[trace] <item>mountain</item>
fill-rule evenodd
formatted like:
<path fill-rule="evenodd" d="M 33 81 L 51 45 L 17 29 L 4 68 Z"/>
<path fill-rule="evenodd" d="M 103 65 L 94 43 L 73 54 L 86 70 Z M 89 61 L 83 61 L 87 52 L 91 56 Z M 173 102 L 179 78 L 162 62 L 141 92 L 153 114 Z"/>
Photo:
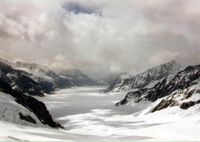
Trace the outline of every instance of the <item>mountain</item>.
<path fill-rule="evenodd" d="M 182 109 L 187 109 L 200 103 L 200 65 L 195 65 L 197 66 L 189 66 L 183 70 L 177 73 L 174 77 L 169 79 L 165 78 L 162 82 L 157 83 L 154 87 L 150 88 L 144 88 L 129 92 L 123 100 L 115 104 L 118 106 L 126 104 L 131 102 L 132 100 L 134 103 L 138 103 L 142 101 L 147 101 L 155 103 L 154 107 L 152 107 L 151 112 L 153 112 L 164 109 L 168 107 L 178 106 Z"/>
<path fill-rule="evenodd" d="M 58 123 L 53 121 L 51 116 L 44 103 L 34 98 L 33 96 L 38 96 L 43 97 L 45 92 L 49 94 L 58 89 L 62 89 L 72 87 L 72 86 L 97 85 L 97 83 L 85 75 L 78 69 L 68 70 L 63 70 L 58 74 L 51 70 L 46 67 L 37 64 L 33 64 L 20 62 L 14 63 L 1 59 L 0 60 L 0 103 L 1 101 L 0 108 L 0 119 L 3 120 L 19 124 L 31 126 L 35 126 L 59 128 L 64 128 Z"/>
<path fill-rule="evenodd" d="M 102 85 L 108 85 L 112 84 L 117 77 L 123 73 L 119 72 L 107 72 L 106 74 L 98 75 L 93 75 L 92 78 L 97 82 Z"/>
<path fill-rule="evenodd" d="M 55 90 L 74 86 L 99 85 L 98 83 L 85 75 L 80 70 L 76 69 L 61 70 L 59 73 L 55 73 L 55 71 L 47 69 L 48 68 L 37 64 L 33 64 L 20 62 L 14 63 L 1 59 L 0 60 L 0 119 L 6 121 L 18 124 L 32 126 L 41 127 L 45 127 L 60 128 L 65 129 L 61 125 L 53 120 L 51 116 L 44 103 L 39 101 L 32 96 L 44 96 L 44 93 L 50 93 Z"/>
<path fill-rule="evenodd" d="M 84 74 L 81 70 L 74 68 L 70 68 L 72 69 L 63 69 L 56 72 L 57 74 L 63 78 L 69 79 L 71 83 L 72 81 L 73 85 L 78 86 L 90 86 L 99 85 L 99 83 L 98 83 Z"/>
<path fill-rule="evenodd" d="M 133 89 L 135 89 L 147 87 L 151 87 L 157 83 L 158 82 L 167 77 L 169 77 L 173 75 L 179 71 L 180 69 L 180 64 L 173 60 L 173 61 L 157 66 L 150 69 L 142 73 L 138 74 L 134 76 L 131 76 L 127 74 L 123 74 L 117 77 L 114 81 L 108 88 L 106 91 L 107 92 L 111 92 L 127 91 Z"/>
<path fill-rule="evenodd" d="M 44 96 L 44 94 L 42 92 L 43 89 L 42 88 L 39 84 L 40 83 L 35 82 L 32 78 L 28 77 L 30 76 L 30 74 L 21 70 L 14 69 L 13 67 L 1 61 L 0 62 L 0 79 L 1 79 L 7 82 L 12 88 L 12 89 L 22 93 L 26 93 L 31 95 Z"/>
<path fill-rule="evenodd" d="M 72 82 L 68 79 L 67 78 L 63 78 L 55 73 L 54 71 L 48 69 L 47 67 L 36 64 L 26 63 L 21 62 L 17 62 L 16 65 L 17 69 L 23 70 L 24 71 L 28 73 L 27 75 L 40 85 L 45 93 L 49 93 L 56 90 L 57 89 L 61 89 L 68 88 L 74 86 Z"/>
<path fill-rule="evenodd" d="M 46 86 L 50 88 L 51 90 L 60 89 L 66 88 L 74 86 L 84 86 L 99 85 L 98 83 L 87 76 L 80 70 L 75 68 L 65 69 L 59 69 L 51 70 L 44 66 L 39 65 L 37 64 L 25 63 L 21 62 L 17 62 L 16 64 L 18 68 L 19 69 L 23 70 L 32 74 L 31 78 L 35 80 L 37 82 L 42 86 L 46 87 Z"/>
<path fill-rule="evenodd" d="M 12 89 L 12 87 L 5 81 L 1 79 L 0 80 L 0 119 L 18 124 L 32 126 L 47 127 L 58 128 L 64 128 L 58 123 L 53 121 L 53 120 L 50 114 L 45 105 L 45 104 L 30 96 L 28 96 L 22 93 Z"/>
<path fill-rule="evenodd" d="M 58 71 L 51 70 L 44 66 L 39 65 L 37 64 L 20 62 L 12 63 L 8 61 L 1 59 L 0 60 L 0 78 L 8 82 L 13 89 L 18 91 L 22 93 L 26 93 L 30 95 L 44 96 L 44 92 L 45 93 L 49 94 L 58 89 L 62 89 L 71 87 L 76 86 L 84 86 L 99 85 L 98 83 L 90 78 L 84 74 L 78 69 L 63 69 L 58 72 Z"/>

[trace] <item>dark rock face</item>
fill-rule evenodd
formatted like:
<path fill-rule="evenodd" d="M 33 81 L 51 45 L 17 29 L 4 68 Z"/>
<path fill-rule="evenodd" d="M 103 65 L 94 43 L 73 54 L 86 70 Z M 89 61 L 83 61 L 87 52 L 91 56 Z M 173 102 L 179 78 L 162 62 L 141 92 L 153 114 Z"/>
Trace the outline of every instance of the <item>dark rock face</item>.
<path fill-rule="evenodd" d="M 182 90 L 187 88 L 195 84 L 195 82 L 200 76 L 200 66 L 195 66 L 191 67 L 188 67 L 184 70 L 179 72 L 174 78 L 168 81 L 166 79 L 162 81 L 163 82 L 157 84 L 152 88 L 149 91 L 148 96 L 147 94 L 146 98 L 151 101 L 156 101 L 158 99 L 166 96 L 177 90 Z"/>
<path fill-rule="evenodd" d="M 7 92 L 5 93 L 10 93 L 12 90 L 11 86 L 5 81 L 2 79 L 0 79 L 0 91 Z"/>
<path fill-rule="evenodd" d="M 16 65 L 20 68 L 25 68 L 29 70 L 31 72 L 37 72 L 37 74 L 43 74 L 41 75 L 46 77 L 36 76 L 33 74 L 29 75 L 30 79 L 31 78 L 38 83 L 41 87 L 43 91 L 43 92 L 48 93 L 56 90 L 57 89 L 61 89 L 68 88 L 74 86 L 86 86 L 99 85 L 98 83 L 87 76 L 81 71 L 78 69 L 65 69 L 58 71 L 50 70 L 45 67 L 41 66 L 37 64 L 33 64 L 27 63 L 17 62 Z"/>
<path fill-rule="evenodd" d="M 145 93 L 149 90 L 145 89 L 140 89 L 138 90 L 133 92 L 129 92 L 122 101 L 121 101 L 115 104 L 117 105 L 115 106 L 124 105 L 131 101 L 132 100 L 136 103 L 140 102 L 142 100 L 141 96 L 143 96 L 141 95 Z"/>
<path fill-rule="evenodd" d="M 200 100 L 196 101 L 191 101 L 182 103 L 180 106 L 181 109 L 187 109 L 197 104 L 200 104 Z"/>
<path fill-rule="evenodd" d="M 20 113 L 19 112 L 20 119 L 23 120 L 24 120 L 31 123 L 36 124 L 36 122 L 31 116 Z"/>
<path fill-rule="evenodd" d="M 26 93 L 30 95 L 39 96 L 44 96 L 43 92 L 44 93 L 48 93 L 49 94 L 58 89 L 62 89 L 67 88 L 74 86 L 99 85 L 98 83 L 85 75 L 79 70 L 78 69 L 64 70 L 63 70 L 58 74 L 51 70 L 47 69 L 48 68 L 37 64 L 32 64 L 28 63 L 18 62 L 16 64 L 6 61 L 0 60 L 0 79 L 1 79 L 7 82 L 12 88 L 12 89 L 22 93 Z"/>
<path fill-rule="evenodd" d="M 154 108 L 153 109 L 151 112 L 153 112 L 161 110 L 171 106 L 178 106 L 178 102 L 172 99 L 167 100 L 169 99 L 164 99 Z"/>
<path fill-rule="evenodd" d="M 43 96 L 42 90 L 43 90 L 41 86 L 36 82 L 30 78 L 26 76 L 18 74 L 18 75 L 15 81 L 15 86 L 12 87 L 15 87 L 16 85 L 16 89 L 14 89 L 23 93 L 27 93 L 31 95 L 38 96 Z"/>
<path fill-rule="evenodd" d="M 28 96 L 25 95 L 15 91 L 10 94 L 15 98 L 16 98 L 16 102 L 20 104 L 28 109 L 34 113 L 43 124 L 48 125 L 51 127 L 56 128 L 64 128 L 58 123 L 53 121 L 52 117 L 51 116 L 44 103 L 32 97 Z"/>
<path fill-rule="evenodd" d="M 21 68 L 25 68 L 29 70 L 31 71 L 29 72 L 38 72 L 36 73 L 46 77 L 36 76 L 33 74 L 29 74 L 30 79 L 31 78 L 38 83 L 41 87 L 43 92 L 48 93 L 49 93 L 56 90 L 57 89 L 62 89 L 72 87 L 73 85 L 70 81 L 69 79 L 60 77 L 60 76 L 55 73 L 55 72 L 37 64 L 33 64 L 20 62 L 17 62 L 16 65 Z"/>
<path fill-rule="evenodd" d="M 155 81 L 158 81 L 170 75 L 171 74 L 173 74 L 178 73 L 176 72 L 180 70 L 180 65 L 175 61 L 171 61 L 171 62 L 155 67 L 144 72 L 140 74 L 134 76 L 123 80 L 121 77 L 122 76 L 118 76 L 114 82 L 110 85 L 106 91 L 108 92 L 113 90 L 116 89 L 119 91 L 124 90 L 138 89 L 146 87 L 146 86 Z"/>
<path fill-rule="evenodd" d="M 64 128 L 58 123 L 53 121 L 52 117 L 51 116 L 44 103 L 30 96 L 25 95 L 22 93 L 12 89 L 10 85 L 5 81 L 1 79 L 0 82 L 0 89 L 1 91 L 10 95 L 14 97 L 16 102 L 19 104 L 20 104 L 35 114 L 38 118 L 43 124 L 48 125 L 53 128 Z M 23 114 L 19 114 L 21 119 L 30 122 L 35 123 L 35 122 L 32 117 L 31 119 L 30 116 L 24 116 Z"/>
<path fill-rule="evenodd" d="M 180 108 L 183 109 L 187 109 L 195 105 L 197 103 L 193 101 L 189 101 L 191 102 L 186 102 L 181 104 Z"/>
<path fill-rule="evenodd" d="M 31 95 L 43 96 L 42 90 L 40 85 L 32 79 L 29 77 L 22 74 L 22 71 L 13 69 L 12 67 L 2 62 L 0 62 L 0 78 L 8 83 L 13 89 L 22 93 L 27 93 Z"/>
<path fill-rule="evenodd" d="M 132 100 L 137 103 L 143 100 L 148 101 L 155 102 L 155 101 L 164 97 L 168 97 L 167 98 L 162 100 L 152 111 L 153 112 L 166 108 L 170 106 L 176 106 L 180 104 L 176 100 L 176 98 L 179 97 L 179 94 L 184 94 L 182 100 L 185 100 L 189 98 L 194 94 L 200 93 L 199 89 L 191 89 L 192 86 L 196 85 L 200 77 L 200 65 L 196 65 L 198 66 L 190 66 L 183 70 L 177 73 L 173 78 L 169 80 L 165 79 L 161 82 L 157 83 L 153 88 L 140 89 L 136 91 L 130 92 L 128 93 L 124 99 L 116 104 L 117 105 L 123 105 L 131 101 Z M 195 102 L 191 101 L 190 102 L 182 103 L 179 107 L 183 109 L 187 109 L 190 107 L 195 105 L 196 104 L 200 103 L 200 100 Z"/>

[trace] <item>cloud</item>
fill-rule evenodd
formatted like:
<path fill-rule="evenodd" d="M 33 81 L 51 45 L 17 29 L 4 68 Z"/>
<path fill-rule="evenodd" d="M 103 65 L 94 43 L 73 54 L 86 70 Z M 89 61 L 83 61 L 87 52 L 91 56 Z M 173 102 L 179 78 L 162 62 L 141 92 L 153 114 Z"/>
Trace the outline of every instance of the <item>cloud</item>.
<path fill-rule="evenodd" d="M 124 1 L 118 0 L 51 0 L 44 0 L 38 1 L 28 0 L 20 0 L 12 1 L 2 0 L 0 3 L 0 41 L 1 45 L 0 52 L 0 56 L 9 60 L 19 60 L 44 64 L 54 68 L 63 67 L 77 67 L 81 69 L 85 72 L 92 75 L 101 73 L 105 74 L 110 71 L 118 72 L 125 71 L 133 73 L 137 73 L 154 66 L 174 59 L 178 56 L 190 60 L 192 63 L 193 58 L 199 60 L 198 55 L 200 52 L 200 46 L 199 36 L 200 24 L 199 20 L 200 14 L 199 6 L 200 2 L 197 0 L 185 0 L 184 2 L 179 0 L 149 0 L 145 1 L 131 0 Z"/>
<path fill-rule="evenodd" d="M 76 14 L 83 13 L 90 14 L 95 13 L 95 8 L 94 7 L 90 7 L 82 5 L 81 5 L 77 2 L 71 1 L 73 2 L 70 2 L 64 5 L 63 7 L 66 11 L 70 12 L 74 12 Z"/>

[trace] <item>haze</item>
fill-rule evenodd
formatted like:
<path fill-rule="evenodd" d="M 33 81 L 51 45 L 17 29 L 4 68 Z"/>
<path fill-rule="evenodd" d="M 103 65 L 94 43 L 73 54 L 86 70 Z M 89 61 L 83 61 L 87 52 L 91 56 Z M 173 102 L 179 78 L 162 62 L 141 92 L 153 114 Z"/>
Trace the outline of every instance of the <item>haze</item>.
<path fill-rule="evenodd" d="M 0 57 L 12 61 L 23 61 L 42 64 L 54 68 L 58 68 L 62 67 L 67 68 L 75 67 L 81 69 L 87 74 L 93 76 L 107 74 L 111 72 L 124 72 L 137 73 L 154 66 L 179 58 L 181 58 L 190 63 L 199 63 L 200 43 L 200 7 L 200 0 L 146 0 L 144 1 L 132 0 L 41 0 L 0 0 Z"/>

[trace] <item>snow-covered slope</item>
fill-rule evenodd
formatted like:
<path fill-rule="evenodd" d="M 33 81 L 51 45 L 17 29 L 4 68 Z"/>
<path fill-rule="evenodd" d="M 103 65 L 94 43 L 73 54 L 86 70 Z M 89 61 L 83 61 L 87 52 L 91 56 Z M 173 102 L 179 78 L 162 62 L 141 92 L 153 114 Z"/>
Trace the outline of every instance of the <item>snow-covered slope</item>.
<path fill-rule="evenodd" d="M 154 112 L 172 106 L 178 106 L 182 109 L 187 109 L 191 107 L 200 103 L 200 65 L 195 65 L 197 66 L 189 66 L 185 69 L 177 73 L 173 78 L 169 79 L 165 78 L 162 82 L 157 83 L 154 87 L 150 88 L 147 88 L 139 89 L 135 91 L 129 92 L 124 99 L 116 104 L 117 106 L 126 104 L 132 101 L 136 103 L 140 102 L 141 101 L 146 101 L 155 102 L 157 101 L 156 105 L 152 108 L 151 112 Z"/>
<path fill-rule="evenodd" d="M 69 79 L 73 84 L 73 85 L 78 86 L 91 86 L 100 85 L 97 82 L 87 76 L 80 70 L 75 68 L 70 68 L 72 69 L 63 69 L 56 71 L 57 74 L 63 78 Z"/>
<path fill-rule="evenodd" d="M 165 78 L 165 77 L 172 76 L 180 70 L 180 66 L 176 61 L 173 61 L 157 66 L 144 72 L 134 76 L 131 76 L 127 74 L 124 74 L 117 77 L 114 82 L 110 85 L 106 91 L 108 92 L 113 91 L 111 92 L 116 92 L 126 90 L 136 89 L 141 88 L 148 87 L 148 88 L 152 87 L 158 82 Z"/>
<path fill-rule="evenodd" d="M 75 86 L 85 86 L 98 85 L 98 83 L 84 74 L 81 70 L 75 68 L 65 69 L 59 69 L 51 70 L 44 66 L 43 66 L 36 64 L 25 63 L 21 62 L 17 62 L 16 64 L 18 69 L 25 71 L 31 74 L 31 78 L 40 84 L 40 85 L 45 87 L 45 85 L 51 89 L 51 90 L 55 90 L 55 88 L 61 89 L 70 87 Z M 53 84 L 52 86 L 50 85 Z"/>
<path fill-rule="evenodd" d="M 43 92 L 49 94 L 56 90 L 61 89 L 67 88 L 75 86 L 84 86 L 99 85 L 98 83 L 87 76 L 77 69 L 59 69 L 61 70 L 56 72 L 56 71 L 48 69 L 47 67 L 36 64 L 20 62 L 12 63 L 8 61 L 1 59 L 0 60 L 0 78 L 4 80 L 10 84 L 14 90 L 20 91 L 20 92 L 29 94 L 30 95 L 40 96 L 44 96 Z"/>
<path fill-rule="evenodd" d="M 115 102 L 122 98 L 123 92 L 107 93 L 100 93 L 99 90 L 106 89 L 103 87 L 85 87 L 75 87 L 56 91 L 56 94 L 46 97 L 37 97 L 45 103 L 53 118 L 65 127 L 67 130 L 40 128 L 18 125 L 0 120 L 0 141 L 52 141 L 200 141 L 200 124 L 199 120 L 200 116 L 200 105 L 196 105 L 186 110 L 180 109 L 179 106 L 172 107 L 151 113 L 146 113 L 159 102 L 159 98 L 156 102 L 147 102 L 141 101 L 138 103 L 134 103 L 130 105 L 125 105 L 118 107 L 114 107 Z"/>
<path fill-rule="evenodd" d="M 107 72 L 104 74 L 95 74 L 90 77 L 92 78 L 97 82 L 102 85 L 107 85 L 107 86 L 113 83 L 115 79 L 119 76 L 123 74 L 122 72 L 113 72 L 109 71 L 111 72 Z"/>
<path fill-rule="evenodd" d="M 19 104 L 15 101 L 15 98 L 8 94 L 1 92 L 0 93 L 0 120 L 2 120 L 18 124 L 29 126 L 45 127 L 47 125 L 42 124 L 35 114 L 26 108 Z"/>
<path fill-rule="evenodd" d="M 43 66 L 36 64 L 20 62 L 18 62 L 16 63 L 17 69 L 19 69 L 29 73 L 30 74 L 29 77 L 31 78 L 35 81 L 39 83 L 42 88 L 44 88 L 44 91 L 47 93 L 51 93 L 49 92 L 53 91 L 58 88 L 59 89 L 61 89 L 71 87 L 73 86 L 73 84 L 69 79 L 65 78 L 63 78 L 57 74 L 53 71 L 44 66 Z"/>
<path fill-rule="evenodd" d="M 54 122 L 51 116 L 44 103 L 32 97 L 12 89 L 12 87 L 5 81 L 1 79 L 0 80 L 0 119 L 3 120 L 19 124 L 27 125 L 32 126 L 42 126 L 46 125 L 55 128 L 62 128 L 62 127 L 59 123 Z"/>
<path fill-rule="evenodd" d="M 10 84 L 10 85 L 13 89 L 23 93 L 28 93 L 26 94 L 32 95 L 43 96 L 42 90 L 43 91 L 42 87 L 35 81 L 31 78 L 29 77 L 30 75 L 29 73 L 19 70 L 13 68 L 12 66 L 0 61 L 0 79 L 4 80 L 5 81 Z"/>

